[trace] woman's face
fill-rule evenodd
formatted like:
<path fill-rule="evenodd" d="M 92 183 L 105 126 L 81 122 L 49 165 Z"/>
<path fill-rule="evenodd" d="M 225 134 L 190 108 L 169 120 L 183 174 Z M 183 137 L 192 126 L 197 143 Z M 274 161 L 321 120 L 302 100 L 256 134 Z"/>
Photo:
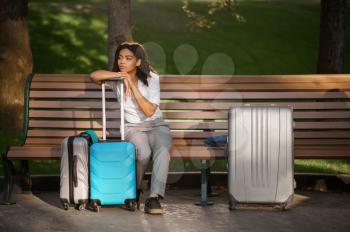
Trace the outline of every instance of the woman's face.
<path fill-rule="evenodd" d="M 136 70 L 137 66 L 139 66 L 141 62 L 141 60 L 137 59 L 135 56 L 129 49 L 125 48 L 120 51 L 120 52 L 117 60 L 119 69 L 122 72 L 128 72 L 128 73 L 133 71 Z"/>

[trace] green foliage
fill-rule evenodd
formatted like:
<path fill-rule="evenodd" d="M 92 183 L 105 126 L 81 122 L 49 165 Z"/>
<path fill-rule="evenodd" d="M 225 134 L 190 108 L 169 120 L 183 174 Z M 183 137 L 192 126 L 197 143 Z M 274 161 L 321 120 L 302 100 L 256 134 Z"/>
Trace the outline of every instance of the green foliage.
<path fill-rule="evenodd" d="M 318 1 L 311 0 L 305 1 L 239 1 L 235 11 L 244 18 L 247 22 L 240 22 L 234 19 L 231 12 L 222 10 L 210 16 L 210 19 L 215 21 L 215 26 L 209 29 L 199 29 L 192 32 L 186 25 L 192 21 L 182 9 L 182 1 L 143 1 L 139 0 L 132 4 L 134 26 L 133 31 L 135 40 L 146 43 L 153 42 L 161 47 L 154 55 L 150 57 L 153 65 L 162 73 L 180 73 L 174 60 L 174 51 L 180 46 L 186 44 L 193 46 L 198 53 L 198 61 L 187 74 L 202 74 L 207 58 L 211 55 L 217 53 L 224 53 L 234 61 L 234 74 L 291 74 L 314 73 L 316 69 L 318 51 L 320 7 Z M 30 1 L 29 10 L 29 27 L 34 60 L 34 73 L 87 73 L 93 70 L 107 67 L 107 53 L 106 49 L 107 41 L 107 7 L 105 1 L 40 1 Z M 191 10 L 205 14 L 208 10 L 208 1 L 190 1 Z M 350 60 L 350 46 L 346 46 L 346 60 Z M 350 73 L 350 62 L 346 62 L 346 71 Z M 210 72 L 226 73 L 221 68 Z M 347 41 L 350 41 L 350 30 L 347 30 Z M 232 67 L 228 67 L 227 74 L 232 74 Z M 163 61 L 156 60 L 157 54 Z M 350 22 L 350 16 L 346 19 Z M 160 53 L 164 53 L 164 58 Z"/>
<path fill-rule="evenodd" d="M 34 73 L 86 73 L 92 70 L 93 67 L 102 67 L 106 66 L 107 58 L 105 54 L 106 46 L 106 18 L 100 13 L 92 16 L 88 9 L 84 10 L 79 10 L 80 8 L 75 5 L 71 4 L 66 5 L 62 3 L 46 3 L 33 3 L 29 5 L 29 28 L 31 44 L 34 61 Z"/>

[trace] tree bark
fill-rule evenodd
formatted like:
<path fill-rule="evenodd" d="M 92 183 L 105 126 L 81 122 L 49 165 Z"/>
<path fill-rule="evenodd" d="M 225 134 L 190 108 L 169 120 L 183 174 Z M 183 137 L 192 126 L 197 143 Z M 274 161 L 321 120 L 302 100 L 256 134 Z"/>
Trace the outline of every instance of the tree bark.
<path fill-rule="evenodd" d="M 132 41 L 132 32 L 131 9 L 131 0 L 108 0 L 108 47 L 107 45 L 108 51 L 108 67 L 110 71 L 113 66 L 115 51 L 119 44 L 125 41 Z"/>
<path fill-rule="evenodd" d="M 22 128 L 23 122 L 24 87 L 26 78 L 32 71 L 32 55 L 29 42 L 29 38 L 27 26 L 27 6 L 28 2 L 25 0 L 1 0 L 0 3 L 0 81 L 1 92 L 0 97 L 0 130 L 16 132 Z"/>
<path fill-rule="evenodd" d="M 320 42 L 317 72 L 323 74 L 344 73 L 345 43 L 346 11 L 347 7 L 347 0 L 321 0 L 321 14 L 320 37 Z"/>

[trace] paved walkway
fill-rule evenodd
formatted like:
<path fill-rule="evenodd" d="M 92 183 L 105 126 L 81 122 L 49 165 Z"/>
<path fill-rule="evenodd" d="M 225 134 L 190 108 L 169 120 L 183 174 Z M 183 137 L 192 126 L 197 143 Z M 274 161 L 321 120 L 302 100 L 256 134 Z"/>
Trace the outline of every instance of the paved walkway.
<path fill-rule="evenodd" d="M 102 208 L 99 214 L 88 211 L 79 211 L 72 209 L 65 211 L 60 207 L 58 192 L 45 192 L 35 195 L 15 194 L 14 199 L 18 203 L 11 206 L 0 206 L 0 231 L 8 232 L 37 231 L 67 231 L 80 232 L 95 231 L 102 232 L 130 231 L 134 232 L 143 231 L 147 232 L 152 231 L 198 231 L 202 232 L 209 231 L 267 231 L 271 232 L 290 231 L 326 231 L 350 231 L 350 193 L 296 192 L 293 209 L 286 211 L 282 211 L 267 207 L 254 208 L 241 205 L 239 210 L 229 211 L 226 202 L 226 195 L 223 190 L 219 196 L 212 199 L 215 204 L 209 207 L 198 207 L 193 204 L 199 197 L 199 190 L 187 189 L 170 189 L 163 203 L 165 214 L 161 216 L 151 216 L 143 213 L 143 203 L 141 211 L 129 212 L 116 207 L 110 208 Z"/>

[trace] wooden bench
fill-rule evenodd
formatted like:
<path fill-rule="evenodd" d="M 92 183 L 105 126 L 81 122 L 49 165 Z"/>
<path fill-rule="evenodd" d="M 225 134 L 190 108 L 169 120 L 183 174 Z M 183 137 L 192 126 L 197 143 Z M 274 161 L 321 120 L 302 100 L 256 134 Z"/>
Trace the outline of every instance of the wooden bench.
<path fill-rule="evenodd" d="M 294 108 L 294 152 L 295 158 L 301 159 L 308 158 L 328 158 L 341 159 L 350 157 L 350 75 L 298 75 L 252 76 L 193 76 L 161 75 L 161 107 L 165 119 L 169 122 L 174 138 L 171 154 L 172 159 L 197 160 L 202 160 L 202 169 L 201 202 L 206 205 L 207 200 L 207 186 L 206 171 L 209 159 L 224 159 L 224 150 L 219 148 L 207 148 L 202 141 L 209 136 L 227 134 L 227 112 L 230 107 L 246 104 L 257 105 L 275 104 L 284 106 L 289 105 Z M 25 104 L 25 119 L 22 146 L 14 147 L 5 147 L 2 152 L 5 173 L 4 202 L 10 203 L 12 187 L 11 160 L 60 159 L 60 143 L 64 137 L 78 134 L 87 129 L 94 129 L 101 137 L 101 88 L 90 81 L 88 75 L 76 75 L 36 74 L 29 77 L 27 81 Z M 110 139 L 119 139 L 119 107 L 110 89 L 107 93 L 107 121 L 108 135 Z"/>

